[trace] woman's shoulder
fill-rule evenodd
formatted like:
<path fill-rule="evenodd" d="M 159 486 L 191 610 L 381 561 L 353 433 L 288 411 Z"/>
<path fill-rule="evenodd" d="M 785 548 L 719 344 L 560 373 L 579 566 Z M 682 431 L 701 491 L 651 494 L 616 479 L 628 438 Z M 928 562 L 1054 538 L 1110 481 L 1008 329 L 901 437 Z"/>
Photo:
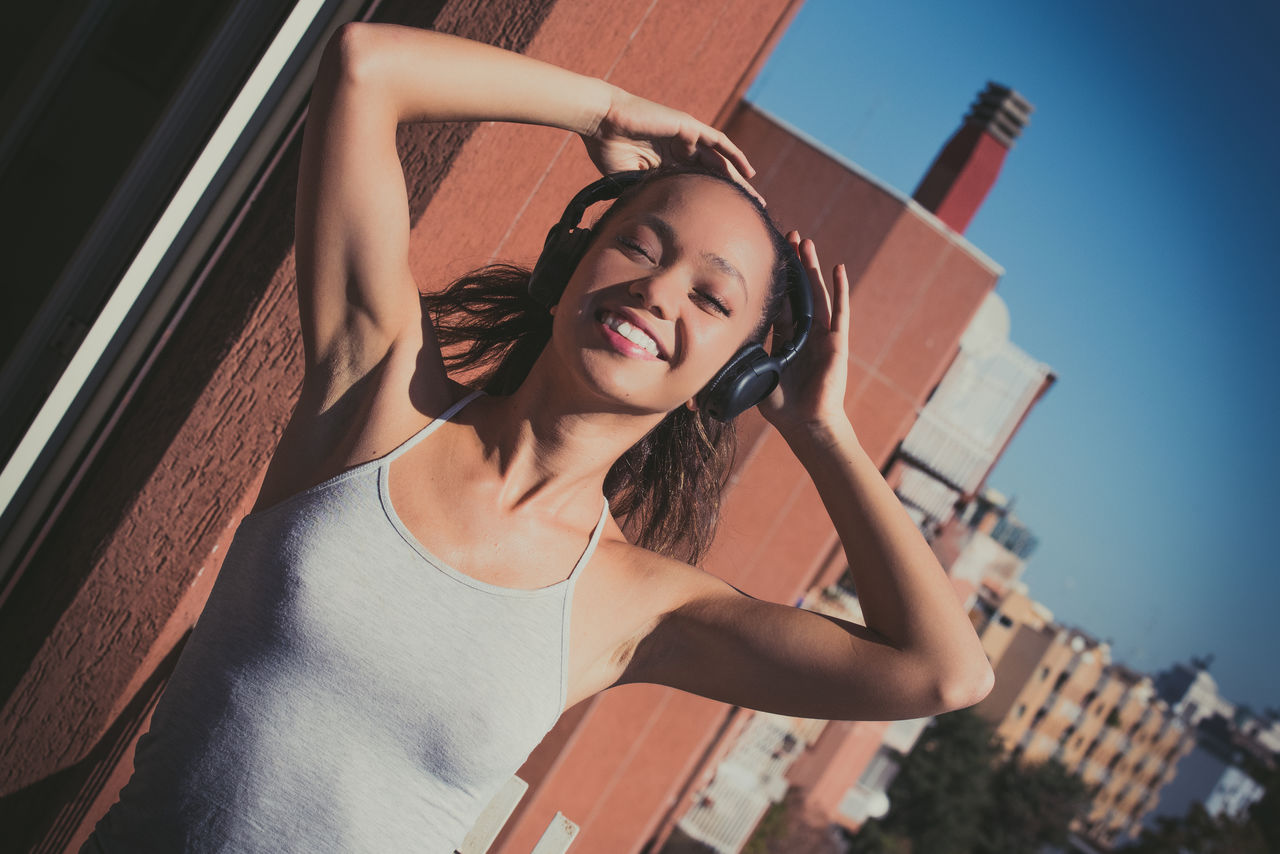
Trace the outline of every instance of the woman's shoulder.
<path fill-rule="evenodd" d="M 644 601 L 645 609 L 659 615 L 674 612 L 692 601 L 721 591 L 730 586 L 707 570 L 670 556 L 664 555 L 629 542 L 619 530 L 615 529 L 614 536 L 603 537 L 597 555 L 611 565 L 613 575 L 629 588 L 629 595 L 641 597 Z"/>
<path fill-rule="evenodd" d="M 384 455 L 435 419 L 443 416 L 472 390 L 447 376 L 424 378 L 415 375 L 407 365 L 396 366 L 397 357 L 394 353 L 381 370 L 371 371 L 339 394 L 325 394 L 323 390 L 308 389 L 306 384 L 274 453 L 263 485 L 264 501 L 277 494 L 287 495 L 338 472 Z"/>

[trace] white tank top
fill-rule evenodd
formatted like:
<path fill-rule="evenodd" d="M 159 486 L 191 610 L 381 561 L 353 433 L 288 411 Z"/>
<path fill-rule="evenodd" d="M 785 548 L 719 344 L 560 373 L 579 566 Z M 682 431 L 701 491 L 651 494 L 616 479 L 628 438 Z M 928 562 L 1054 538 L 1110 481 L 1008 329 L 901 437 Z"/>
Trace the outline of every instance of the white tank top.
<path fill-rule="evenodd" d="M 608 514 L 607 501 L 586 548 L 568 577 L 548 587 L 526 590 L 495 586 L 467 576 L 438 560 L 414 538 L 393 509 L 388 492 L 388 466 L 478 395 L 471 393 L 388 455 L 353 468 L 241 521 L 209 598 L 157 706 L 150 729 L 138 742 L 134 774 L 83 850 L 109 852 L 454 852 L 490 800 L 558 720 L 566 700 L 570 619 L 573 587 L 595 549 Z"/>

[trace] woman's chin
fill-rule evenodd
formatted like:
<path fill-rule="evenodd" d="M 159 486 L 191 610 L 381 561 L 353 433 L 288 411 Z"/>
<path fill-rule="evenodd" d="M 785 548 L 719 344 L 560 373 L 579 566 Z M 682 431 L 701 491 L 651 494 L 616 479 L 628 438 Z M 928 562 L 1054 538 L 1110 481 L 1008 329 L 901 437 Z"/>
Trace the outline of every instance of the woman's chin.
<path fill-rule="evenodd" d="M 663 417 L 683 405 L 696 391 L 685 392 L 674 388 L 665 362 L 634 358 L 602 347 L 585 347 L 574 350 L 548 373 L 552 385 L 538 389 L 540 394 L 564 395 L 586 401 L 599 411 L 650 419 Z"/>

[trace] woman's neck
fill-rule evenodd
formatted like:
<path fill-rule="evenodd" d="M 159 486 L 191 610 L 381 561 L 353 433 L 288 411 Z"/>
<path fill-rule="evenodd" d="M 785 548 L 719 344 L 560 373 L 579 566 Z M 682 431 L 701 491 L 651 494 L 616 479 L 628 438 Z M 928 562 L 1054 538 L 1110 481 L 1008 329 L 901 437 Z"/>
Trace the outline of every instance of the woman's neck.
<path fill-rule="evenodd" d="M 662 420 L 661 414 L 646 418 L 630 414 L 603 412 L 583 400 L 572 398 L 562 384 L 542 382 L 540 371 L 534 370 L 515 393 L 504 397 L 482 398 L 471 405 L 477 407 L 475 424 L 487 464 L 495 468 L 502 484 L 499 502 L 512 510 L 535 500 L 551 509 L 568 506 L 590 495 L 593 503 L 603 490 L 605 477 L 618 458 Z"/>

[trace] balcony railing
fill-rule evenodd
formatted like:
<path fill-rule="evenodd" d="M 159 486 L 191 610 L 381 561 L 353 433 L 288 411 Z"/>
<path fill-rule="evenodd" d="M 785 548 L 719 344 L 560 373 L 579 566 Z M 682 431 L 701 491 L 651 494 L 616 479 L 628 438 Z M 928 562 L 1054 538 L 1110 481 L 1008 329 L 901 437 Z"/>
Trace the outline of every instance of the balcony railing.
<path fill-rule="evenodd" d="M 514 775 L 489 803 L 455 854 L 486 854 L 528 788 L 528 782 Z M 564 854 L 577 836 L 580 827 L 558 811 L 532 850 L 529 854 Z"/>

